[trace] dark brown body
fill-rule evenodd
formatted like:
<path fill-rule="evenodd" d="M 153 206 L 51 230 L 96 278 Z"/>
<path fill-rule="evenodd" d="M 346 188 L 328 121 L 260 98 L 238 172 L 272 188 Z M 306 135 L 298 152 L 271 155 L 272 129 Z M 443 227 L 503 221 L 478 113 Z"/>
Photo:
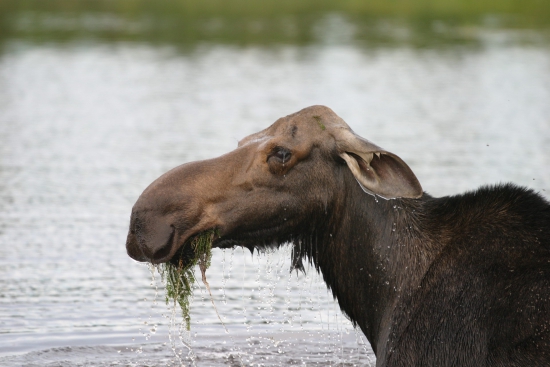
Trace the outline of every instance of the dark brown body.
<path fill-rule="evenodd" d="M 344 313 L 365 333 L 375 352 L 378 366 L 550 366 L 550 205 L 540 196 L 530 191 L 510 185 L 483 188 L 475 192 L 452 197 L 434 198 L 424 193 L 412 171 L 400 158 L 355 135 L 343 121 L 325 106 L 313 106 L 279 120 L 269 128 L 244 139 L 235 151 L 215 159 L 182 165 L 162 176 L 147 188 L 134 206 L 127 243 L 128 254 L 137 261 L 168 262 L 180 253 L 189 237 L 214 227 L 220 233 L 213 246 L 222 247 L 244 246 L 250 249 L 277 246 L 289 241 L 294 244 L 293 265 L 300 268 L 302 259 L 307 259 L 320 271 Z"/>

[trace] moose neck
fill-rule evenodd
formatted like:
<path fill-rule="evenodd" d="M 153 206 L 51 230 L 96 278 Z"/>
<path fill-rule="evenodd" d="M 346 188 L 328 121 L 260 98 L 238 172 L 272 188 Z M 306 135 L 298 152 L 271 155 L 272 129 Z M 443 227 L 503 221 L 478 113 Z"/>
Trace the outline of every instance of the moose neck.
<path fill-rule="evenodd" d="M 311 258 L 317 269 L 321 271 L 325 281 L 337 299 L 342 310 L 364 332 L 377 356 L 386 348 L 391 339 L 391 325 L 395 323 L 395 312 L 415 291 L 433 259 L 437 254 L 437 245 L 423 236 L 424 202 L 430 198 L 426 195 L 420 199 L 399 199 L 387 200 L 364 193 L 354 181 L 344 192 L 344 197 L 337 207 L 346 209 L 333 211 L 332 225 L 326 226 L 324 232 L 317 232 L 322 243 Z"/>

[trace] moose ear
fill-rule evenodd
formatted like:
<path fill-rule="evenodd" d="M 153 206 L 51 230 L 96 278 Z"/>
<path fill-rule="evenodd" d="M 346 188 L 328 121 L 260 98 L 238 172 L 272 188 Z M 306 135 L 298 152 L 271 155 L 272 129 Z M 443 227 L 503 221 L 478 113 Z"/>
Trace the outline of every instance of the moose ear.
<path fill-rule="evenodd" d="M 423 192 L 422 188 L 417 178 L 407 164 L 400 158 L 392 153 L 388 152 L 364 139 L 356 135 L 348 129 L 345 134 L 345 139 L 339 140 L 338 144 L 340 151 L 340 157 L 344 159 L 352 173 L 358 182 L 365 191 L 379 196 L 386 199 L 403 198 L 418 198 L 422 196 Z"/>

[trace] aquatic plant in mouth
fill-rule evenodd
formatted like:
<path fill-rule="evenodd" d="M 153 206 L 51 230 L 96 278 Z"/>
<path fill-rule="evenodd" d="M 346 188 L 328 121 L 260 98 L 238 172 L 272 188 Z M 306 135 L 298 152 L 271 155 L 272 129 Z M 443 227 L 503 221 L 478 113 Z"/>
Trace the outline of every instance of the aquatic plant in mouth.
<path fill-rule="evenodd" d="M 194 270 L 195 265 L 199 265 L 202 276 L 202 280 L 212 297 L 208 283 L 206 280 L 206 271 L 211 263 L 211 256 L 212 243 L 216 235 L 216 230 L 209 230 L 200 233 L 184 243 L 179 259 L 176 264 L 169 262 L 159 265 L 159 271 L 166 287 L 166 303 L 172 302 L 179 304 L 187 330 L 190 330 L 190 306 L 189 302 L 193 294 L 193 285 L 196 280 Z M 191 246 L 192 256 L 188 257 L 184 255 L 190 253 L 186 251 L 186 246 Z"/>

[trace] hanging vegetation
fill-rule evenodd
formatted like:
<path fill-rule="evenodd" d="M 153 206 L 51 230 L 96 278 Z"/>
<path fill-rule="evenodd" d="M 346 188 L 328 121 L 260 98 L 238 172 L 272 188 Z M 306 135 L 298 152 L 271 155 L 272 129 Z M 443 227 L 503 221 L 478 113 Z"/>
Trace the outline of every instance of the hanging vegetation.
<path fill-rule="evenodd" d="M 195 265 L 199 265 L 202 275 L 203 281 L 208 288 L 205 275 L 206 269 L 210 266 L 211 260 L 211 253 L 212 243 L 215 237 L 215 230 L 210 230 L 201 233 L 193 237 L 183 245 L 183 250 L 187 246 L 191 246 L 191 251 L 184 251 L 180 251 L 180 257 L 176 263 L 169 262 L 159 265 L 159 271 L 166 288 L 166 303 L 172 302 L 179 304 L 182 312 L 182 316 L 188 330 L 190 330 L 190 300 L 193 294 L 193 285 L 196 280 L 194 272 Z M 191 252 L 194 254 L 191 257 L 185 256 Z"/>

